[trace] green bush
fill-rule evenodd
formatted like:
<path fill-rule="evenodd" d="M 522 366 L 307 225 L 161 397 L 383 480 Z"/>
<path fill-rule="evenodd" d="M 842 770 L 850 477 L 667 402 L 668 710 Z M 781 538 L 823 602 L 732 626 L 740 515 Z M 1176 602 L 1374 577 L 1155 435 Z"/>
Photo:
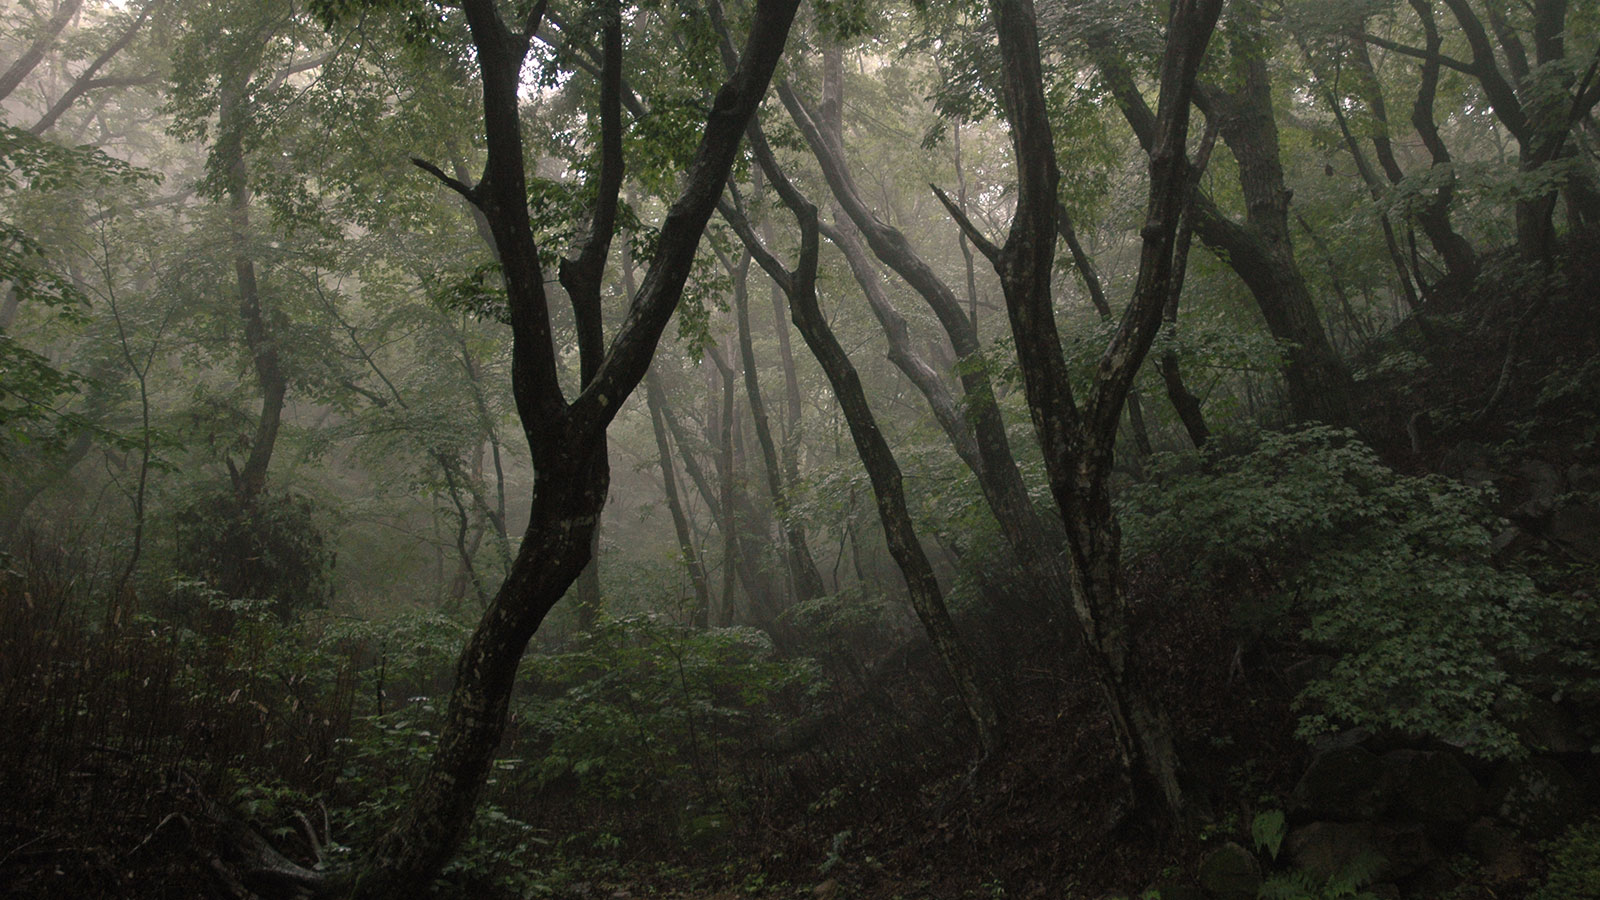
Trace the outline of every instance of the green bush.
<path fill-rule="evenodd" d="M 652 806 L 684 809 L 684 797 L 714 794 L 732 746 L 777 726 L 779 695 L 803 692 L 812 680 L 812 667 L 807 661 L 774 661 L 766 635 L 746 628 L 699 630 L 678 626 L 657 615 L 603 620 L 583 647 L 570 652 L 529 658 L 524 675 L 532 694 L 517 715 L 526 725 L 523 739 L 534 746 L 517 752 L 528 754 L 536 787 L 571 778 L 585 794 L 614 802 L 663 801 Z"/>
<path fill-rule="evenodd" d="M 1600 822 L 1591 822 L 1568 829 L 1564 836 L 1549 848 L 1549 870 L 1545 883 L 1533 896 L 1532 900 L 1600 900 Z"/>
<path fill-rule="evenodd" d="M 286 620 L 299 612 L 326 605 L 333 559 L 309 498 L 292 495 L 265 494 L 246 505 L 229 488 L 201 493 L 182 506 L 174 516 L 178 572 L 202 581 L 228 598 L 267 601 L 278 616 Z"/>
<path fill-rule="evenodd" d="M 1265 636 L 1297 637 L 1338 657 L 1330 671 L 1302 693 L 1302 733 L 1308 736 L 1341 725 L 1384 727 L 1442 738 L 1488 758 L 1521 753 L 1507 716 L 1514 716 L 1524 696 L 1510 672 L 1540 651 L 1536 623 L 1548 602 L 1526 577 L 1497 569 L 1491 559 L 1491 512 L 1484 492 L 1439 476 L 1405 476 L 1382 465 L 1375 452 L 1344 431 L 1320 427 L 1264 436 L 1253 452 L 1229 458 L 1191 454 L 1167 457 L 1154 467 L 1155 480 L 1127 491 L 1123 512 L 1128 556 L 1183 561 L 1215 586 L 1266 583 L 1266 593 L 1242 598 L 1236 607 L 1243 628 Z"/>

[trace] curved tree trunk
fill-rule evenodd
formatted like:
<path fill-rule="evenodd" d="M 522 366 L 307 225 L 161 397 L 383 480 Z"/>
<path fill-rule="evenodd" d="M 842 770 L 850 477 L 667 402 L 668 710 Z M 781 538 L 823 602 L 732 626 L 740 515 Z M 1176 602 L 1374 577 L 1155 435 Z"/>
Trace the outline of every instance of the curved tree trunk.
<path fill-rule="evenodd" d="M 777 91 L 822 168 L 837 203 L 877 257 L 917 292 L 935 313 L 962 365 L 959 377 L 965 401 L 960 418 L 940 413 L 943 403 L 929 381 L 908 369 L 911 352 L 904 340 L 897 340 L 896 326 L 884 321 L 891 341 L 891 358 L 926 396 L 946 434 L 973 471 L 1004 538 L 1024 569 L 1054 599 L 1070 592 L 1059 524 L 1037 512 L 1013 456 L 988 371 L 981 361 L 981 346 L 971 320 L 954 293 L 914 251 L 902 233 L 877 217 L 866 204 L 849 173 L 840 133 L 826 131 L 827 112 L 840 106 L 837 58 L 828 63 L 822 112 L 814 114 L 788 85 L 780 82 Z M 836 239 L 871 302 L 877 277 L 845 244 Z M 888 307 L 887 300 L 872 305 L 883 322 L 879 307 Z M 963 452 L 969 446 L 976 454 Z"/>
<path fill-rule="evenodd" d="M 484 211 L 500 249 L 513 333 L 513 389 L 535 468 L 530 522 L 511 571 L 463 650 L 439 744 L 402 820 L 380 841 L 358 874 L 354 893 L 363 899 L 421 895 L 465 835 L 503 730 L 518 665 L 532 635 L 588 561 L 593 531 L 608 489 L 605 431 L 626 398 L 644 378 L 658 341 L 682 294 L 700 238 L 736 156 L 743 130 L 765 93 L 798 5 L 796 0 L 758 0 L 739 65 L 717 95 L 679 197 L 662 224 L 652 262 L 612 342 L 599 358 L 583 360 L 586 377 L 580 395 L 569 403 L 562 395 L 541 265 L 528 214 L 519 109 L 522 66 L 542 8 L 516 33 L 502 20 L 493 0 L 464 0 L 482 77 L 488 157 L 484 179 L 470 188 L 428 163 L 421 165 Z M 620 129 L 614 128 L 622 67 L 619 22 L 614 16 L 606 27 L 606 73 L 602 79 L 603 169 L 595 217 L 582 257 L 603 259 L 612 234 L 620 173 Z M 598 316 L 597 307 L 574 301 L 578 317 Z"/>
<path fill-rule="evenodd" d="M 221 88 L 219 138 L 214 151 L 226 176 L 233 266 L 239 293 L 239 313 L 246 347 L 250 354 L 262 405 L 244 466 L 234 473 L 234 490 L 243 505 L 251 507 L 264 490 L 282 418 L 288 384 L 280 359 L 273 325 L 263 305 L 251 247 L 250 224 L 251 191 L 244 149 L 244 130 L 250 114 L 243 92 L 254 69 L 246 66 Z"/>

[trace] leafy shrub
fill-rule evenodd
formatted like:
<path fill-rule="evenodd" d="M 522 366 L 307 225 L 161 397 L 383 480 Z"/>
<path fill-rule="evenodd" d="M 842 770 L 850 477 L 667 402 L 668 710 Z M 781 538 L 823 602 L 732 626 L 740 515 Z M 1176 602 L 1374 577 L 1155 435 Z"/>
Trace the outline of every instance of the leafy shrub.
<path fill-rule="evenodd" d="M 1533 900 L 1600 900 L 1600 822 L 1592 822 L 1571 828 L 1549 848 L 1549 872 L 1544 884 L 1533 896 Z"/>
<path fill-rule="evenodd" d="M 777 724 L 776 701 L 783 695 L 804 689 L 811 681 L 811 665 L 803 661 L 774 661 L 766 635 L 746 628 L 697 630 L 674 625 L 661 617 L 644 615 L 603 621 L 578 651 L 530 658 L 524 676 L 535 694 L 518 714 L 527 724 L 522 739 L 537 749 L 519 750 L 538 760 L 530 769 L 537 787 L 572 778 L 582 792 L 600 799 L 627 802 L 664 800 L 659 806 L 685 808 L 684 797 L 712 794 L 733 745 Z"/>
<path fill-rule="evenodd" d="M 287 619 L 301 611 L 326 605 L 333 560 L 309 499 L 300 496 L 264 494 L 246 505 L 229 489 L 202 492 L 176 512 L 174 524 L 177 540 L 176 566 L 181 573 L 199 579 L 227 597 L 268 601 L 280 618 Z"/>
<path fill-rule="evenodd" d="M 1330 672 L 1307 687 L 1300 700 L 1316 712 L 1302 717 L 1302 734 L 1309 736 L 1341 724 L 1387 727 L 1444 738 L 1482 756 L 1511 756 L 1522 751 L 1503 713 L 1517 709 L 1523 696 L 1509 671 L 1538 652 L 1534 623 L 1546 602 L 1527 578 L 1497 569 L 1491 562 L 1490 513 L 1484 492 L 1439 476 L 1404 476 L 1383 466 L 1373 451 L 1344 431 L 1320 427 L 1292 433 L 1264 435 L 1253 452 L 1235 457 L 1171 455 L 1157 465 L 1155 480 L 1127 491 L 1123 514 L 1130 558 L 1143 555 L 1190 561 L 1193 572 L 1220 583 L 1243 574 L 1270 587 L 1264 597 L 1241 601 L 1238 612 L 1244 625 L 1265 635 L 1297 636 L 1339 655 Z"/>

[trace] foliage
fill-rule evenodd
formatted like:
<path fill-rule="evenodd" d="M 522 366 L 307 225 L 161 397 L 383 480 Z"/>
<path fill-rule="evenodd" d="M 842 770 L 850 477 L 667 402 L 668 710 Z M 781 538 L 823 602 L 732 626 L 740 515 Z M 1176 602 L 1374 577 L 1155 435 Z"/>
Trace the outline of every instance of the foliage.
<path fill-rule="evenodd" d="M 174 513 L 177 571 L 199 579 L 229 599 L 248 599 L 266 602 L 282 619 L 325 604 L 328 598 L 329 578 L 333 560 L 310 499 L 301 496 L 267 493 L 246 504 L 230 489 L 200 491 Z"/>
<path fill-rule="evenodd" d="M 736 738 L 777 727 L 779 698 L 805 692 L 813 677 L 808 662 L 772 660 L 770 643 L 762 633 L 742 628 L 699 631 L 675 625 L 656 615 L 606 619 L 573 651 L 530 659 L 524 679 L 532 691 L 520 714 L 530 732 L 523 739 L 537 749 L 531 774 L 536 787 L 571 778 L 582 791 L 603 799 L 683 809 L 683 798 L 712 794 L 722 764 Z"/>
<path fill-rule="evenodd" d="M 1287 821 L 1283 810 L 1270 810 L 1258 814 L 1253 820 L 1251 826 L 1251 836 L 1256 850 L 1265 850 L 1273 860 L 1277 858 L 1287 831 Z"/>
<path fill-rule="evenodd" d="M 1377 895 L 1362 889 L 1373 881 L 1372 877 L 1382 865 L 1382 859 L 1371 853 L 1350 862 L 1344 870 L 1326 879 L 1309 872 L 1298 870 L 1270 875 L 1263 882 L 1257 895 L 1262 900 L 1377 900 Z"/>
<path fill-rule="evenodd" d="M 1446 739 L 1482 756 L 1510 756 L 1522 752 L 1504 712 L 1515 709 L 1523 693 L 1510 675 L 1516 665 L 1537 653 L 1535 616 L 1547 603 L 1527 578 L 1497 569 L 1492 562 L 1487 499 L 1482 491 L 1436 476 L 1404 476 L 1389 469 L 1350 433 L 1321 427 L 1264 436 L 1254 451 L 1237 457 L 1173 455 L 1156 462 L 1154 481 L 1128 491 L 1124 514 L 1129 554 L 1189 560 L 1197 573 L 1217 581 L 1253 572 L 1273 585 L 1266 597 L 1241 601 L 1236 611 L 1244 628 L 1268 636 L 1294 635 L 1340 655 L 1329 673 L 1302 693 L 1302 734 L 1309 736 L 1341 724 L 1392 728 Z"/>
<path fill-rule="evenodd" d="M 1548 847 L 1549 870 L 1544 883 L 1532 896 L 1532 900 L 1597 900 L 1600 896 L 1600 823 L 1591 822 L 1571 827 L 1563 836 Z"/>

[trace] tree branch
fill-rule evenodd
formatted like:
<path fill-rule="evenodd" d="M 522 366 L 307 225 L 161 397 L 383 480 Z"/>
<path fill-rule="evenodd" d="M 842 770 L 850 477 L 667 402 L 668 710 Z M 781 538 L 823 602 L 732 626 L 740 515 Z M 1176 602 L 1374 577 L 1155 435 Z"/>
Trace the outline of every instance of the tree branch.
<path fill-rule="evenodd" d="M 476 207 L 482 208 L 478 201 L 476 189 L 449 175 L 432 163 L 419 157 L 410 157 L 410 161 L 417 167 L 431 174 L 443 184 L 459 194 Z"/>
<path fill-rule="evenodd" d="M 943 190 L 936 185 L 930 183 L 930 188 L 969 241 L 993 264 L 999 260 L 1000 249 L 985 237 L 981 233 L 956 203 L 951 200 Z"/>

